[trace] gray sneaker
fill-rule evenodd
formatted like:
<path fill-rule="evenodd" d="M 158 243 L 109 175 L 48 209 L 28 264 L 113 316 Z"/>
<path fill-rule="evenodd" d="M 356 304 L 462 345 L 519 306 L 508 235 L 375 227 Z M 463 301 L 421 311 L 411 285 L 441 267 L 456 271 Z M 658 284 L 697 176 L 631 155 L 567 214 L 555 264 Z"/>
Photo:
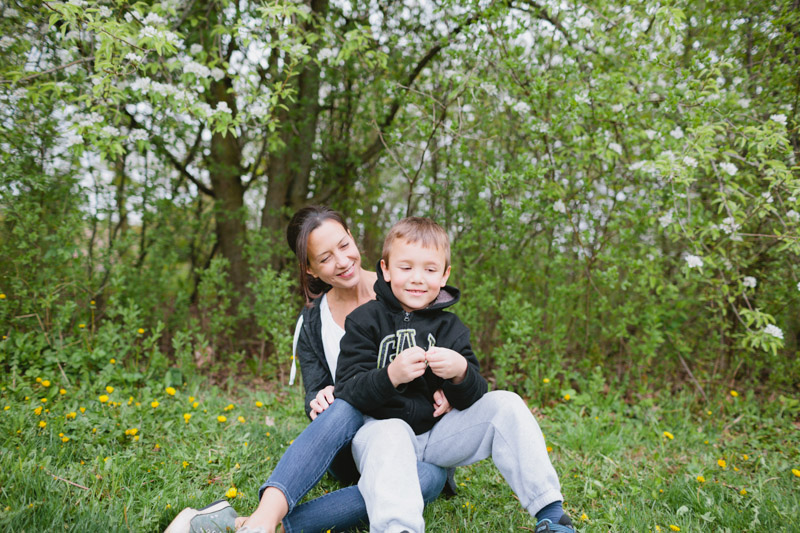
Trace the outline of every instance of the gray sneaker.
<path fill-rule="evenodd" d="M 164 533 L 223 533 L 235 531 L 235 520 L 238 515 L 226 500 L 221 500 L 201 509 L 187 508 L 180 512 L 167 528 Z"/>

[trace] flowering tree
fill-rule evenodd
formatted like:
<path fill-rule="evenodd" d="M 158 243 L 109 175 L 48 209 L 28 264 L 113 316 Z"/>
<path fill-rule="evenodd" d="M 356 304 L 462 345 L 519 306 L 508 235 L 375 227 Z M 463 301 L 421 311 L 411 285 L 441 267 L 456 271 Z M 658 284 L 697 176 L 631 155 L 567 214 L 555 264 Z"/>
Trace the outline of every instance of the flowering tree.
<path fill-rule="evenodd" d="M 705 381 L 758 375 L 796 348 L 798 293 L 797 263 L 800 183 L 797 176 L 798 16 L 790 1 L 767 5 L 683 2 L 632 6 L 624 2 L 370 2 L 124 2 L 72 0 L 68 2 L 3 2 L 2 36 L 3 246 L 14 250 L 0 264 L 15 302 L 1 311 L 15 328 L 66 331 L 88 311 L 74 302 L 93 298 L 116 319 L 162 319 L 171 333 L 186 328 L 196 316 L 214 343 L 224 343 L 238 324 L 257 324 L 271 342 L 285 336 L 296 301 L 286 306 L 291 271 L 283 268 L 281 237 L 288 213 L 308 202 L 328 202 L 349 214 L 366 253 L 376 250 L 387 225 L 404 214 L 431 214 L 451 229 L 465 300 L 462 312 L 474 331 L 488 369 L 502 382 L 531 383 L 545 368 L 603 364 L 623 377 L 634 367 L 645 377 L 651 365 L 689 377 L 702 391 Z M 43 316 L 39 327 L 15 316 Z"/>

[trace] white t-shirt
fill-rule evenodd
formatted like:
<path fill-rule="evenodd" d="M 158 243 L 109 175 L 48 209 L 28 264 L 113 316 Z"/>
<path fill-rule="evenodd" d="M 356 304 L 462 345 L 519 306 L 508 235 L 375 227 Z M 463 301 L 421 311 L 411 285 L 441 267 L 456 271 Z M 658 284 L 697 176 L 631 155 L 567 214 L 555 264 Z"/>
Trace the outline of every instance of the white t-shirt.
<path fill-rule="evenodd" d="M 335 321 L 330 310 L 327 300 L 327 293 L 322 298 L 320 303 L 321 323 L 321 333 L 325 357 L 334 381 L 335 381 L 338 357 L 340 352 L 340 342 L 345 332 Z"/>

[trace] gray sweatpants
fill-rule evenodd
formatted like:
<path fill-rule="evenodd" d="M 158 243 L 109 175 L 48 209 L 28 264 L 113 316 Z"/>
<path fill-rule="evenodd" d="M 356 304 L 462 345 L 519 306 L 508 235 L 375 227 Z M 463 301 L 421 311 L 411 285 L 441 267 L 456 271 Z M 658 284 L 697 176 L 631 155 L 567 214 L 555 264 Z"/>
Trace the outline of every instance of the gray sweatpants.
<path fill-rule="evenodd" d="M 407 423 L 399 419 L 378 420 L 367 417 L 352 441 L 352 452 L 361 475 L 358 485 L 366 504 L 370 522 L 370 531 L 378 533 L 424 532 L 423 503 L 416 467 L 417 460 L 445 467 L 468 465 L 491 456 L 495 464 L 525 508 L 532 516 L 547 504 L 563 500 L 557 475 L 549 459 L 543 435 L 532 413 L 517 394 L 506 391 L 491 391 L 466 410 L 453 410 L 442 417 L 431 430 L 416 436 Z"/>

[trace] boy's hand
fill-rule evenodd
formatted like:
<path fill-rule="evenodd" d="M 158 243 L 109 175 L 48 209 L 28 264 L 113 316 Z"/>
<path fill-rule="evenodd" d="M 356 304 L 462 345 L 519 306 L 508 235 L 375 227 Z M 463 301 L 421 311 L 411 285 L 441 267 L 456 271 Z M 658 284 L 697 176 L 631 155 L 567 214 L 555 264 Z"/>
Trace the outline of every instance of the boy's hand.
<path fill-rule="evenodd" d="M 424 374 L 426 368 L 425 353 L 421 348 L 416 346 L 407 349 L 398 354 L 388 367 L 387 371 L 391 382 L 395 388 L 404 383 L 410 382 Z"/>
<path fill-rule="evenodd" d="M 445 379 L 450 379 L 454 384 L 458 384 L 466 377 L 467 367 L 467 361 L 462 355 L 448 348 L 434 347 L 425 353 L 428 364 L 435 375 Z"/>
<path fill-rule="evenodd" d="M 446 397 L 442 389 L 437 389 L 434 393 L 433 397 L 435 410 L 434 413 L 434 417 L 438 417 L 445 414 L 453 409 Z"/>
<path fill-rule="evenodd" d="M 334 400 L 334 394 L 333 396 L 334 386 L 330 385 L 318 391 L 315 399 L 311 400 L 309 404 L 311 408 L 309 415 L 312 421 L 321 413 L 329 407 Z"/>

